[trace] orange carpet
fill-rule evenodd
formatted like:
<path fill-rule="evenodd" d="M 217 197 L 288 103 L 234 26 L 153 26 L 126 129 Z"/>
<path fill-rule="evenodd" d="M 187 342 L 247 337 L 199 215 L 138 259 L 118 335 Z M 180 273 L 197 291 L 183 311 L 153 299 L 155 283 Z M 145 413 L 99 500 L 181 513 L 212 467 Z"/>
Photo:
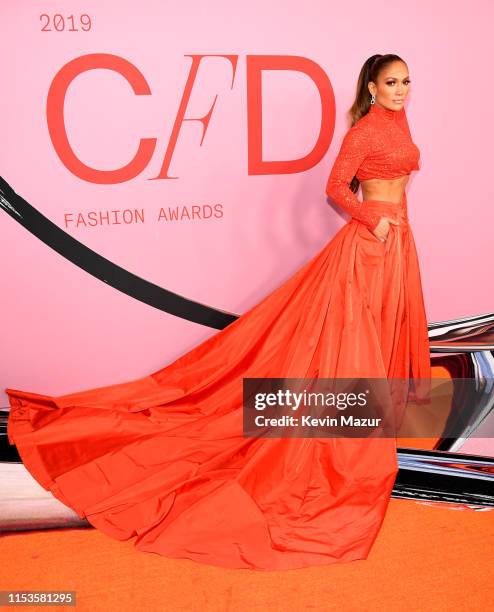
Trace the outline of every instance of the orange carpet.
<path fill-rule="evenodd" d="M 119 543 L 94 529 L 48 530 L 4 535 L 0 541 L 4 563 L 0 576 L 1 590 L 19 590 L 64 589 L 77 591 L 77 609 L 95 611 L 127 610 L 214 611 L 263 611 L 387 610 L 468 611 L 483 611 L 494 608 L 494 510 L 478 511 L 431 506 L 408 500 L 391 499 L 385 521 L 368 560 L 339 565 L 275 572 L 240 570 L 226 570 L 189 561 L 168 559 L 155 554 L 136 551 L 131 541 Z"/>

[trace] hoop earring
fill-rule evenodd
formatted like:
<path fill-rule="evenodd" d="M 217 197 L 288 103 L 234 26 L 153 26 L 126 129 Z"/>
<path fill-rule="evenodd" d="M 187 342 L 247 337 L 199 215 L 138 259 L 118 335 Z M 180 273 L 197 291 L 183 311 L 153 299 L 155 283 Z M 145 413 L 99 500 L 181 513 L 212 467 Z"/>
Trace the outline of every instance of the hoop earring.
<path fill-rule="evenodd" d="M 375 104 L 375 98 L 374 94 L 371 95 L 370 104 Z"/>

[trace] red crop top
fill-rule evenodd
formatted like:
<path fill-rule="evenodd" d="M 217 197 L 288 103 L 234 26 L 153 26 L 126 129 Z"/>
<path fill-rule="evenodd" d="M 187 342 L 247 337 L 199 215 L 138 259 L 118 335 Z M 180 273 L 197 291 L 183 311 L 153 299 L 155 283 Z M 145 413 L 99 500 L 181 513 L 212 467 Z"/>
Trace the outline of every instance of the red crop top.
<path fill-rule="evenodd" d="M 420 151 L 412 141 L 404 107 L 397 112 L 375 104 L 370 106 L 370 110 L 349 129 L 342 142 L 341 147 L 332 169 L 327 183 L 326 192 L 331 199 L 354 218 L 362 222 L 372 231 L 379 222 L 381 215 L 365 210 L 365 206 L 350 189 L 350 183 L 355 175 L 359 181 L 375 178 L 388 180 L 409 174 L 413 170 L 419 170 L 418 162 L 420 157 Z"/>

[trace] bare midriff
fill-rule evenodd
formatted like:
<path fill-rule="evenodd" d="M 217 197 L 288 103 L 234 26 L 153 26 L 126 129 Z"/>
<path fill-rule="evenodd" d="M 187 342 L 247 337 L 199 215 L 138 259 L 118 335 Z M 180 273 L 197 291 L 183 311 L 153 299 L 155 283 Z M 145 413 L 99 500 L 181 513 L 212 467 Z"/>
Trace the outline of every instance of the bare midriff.
<path fill-rule="evenodd" d="M 409 179 L 410 175 L 405 175 L 397 178 L 388 180 L 380 179 L 369 179 L 361 182 L 362 196 L 362 200 L 377 200 L 386 201 L 394 203 L 400 203 L 404 193 L 406 185 Z"/>

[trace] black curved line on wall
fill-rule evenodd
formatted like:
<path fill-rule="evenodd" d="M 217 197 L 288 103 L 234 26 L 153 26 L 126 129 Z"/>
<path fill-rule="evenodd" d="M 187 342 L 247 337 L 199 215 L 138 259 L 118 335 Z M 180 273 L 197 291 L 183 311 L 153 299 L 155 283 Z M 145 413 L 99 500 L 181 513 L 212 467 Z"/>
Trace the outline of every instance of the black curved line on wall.
<path fill-rule="evenodd" d="M 240 316 L 226 312 L 186 298 L 137 276 L 98 254 L 68 234 L 38 211 L 12 189 L 12 187 L 0 176 L 0 205 L 12 218 L 51 248 L 86 272 L 133 298 L 165 312 L 193 322 L 222 330 Z"/>

